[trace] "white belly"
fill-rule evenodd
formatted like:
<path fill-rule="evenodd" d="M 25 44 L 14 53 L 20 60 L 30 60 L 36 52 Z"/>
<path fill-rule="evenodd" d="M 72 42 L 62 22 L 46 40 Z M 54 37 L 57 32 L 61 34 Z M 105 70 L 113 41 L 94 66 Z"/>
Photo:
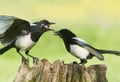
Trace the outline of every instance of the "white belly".
<path fill-rule="evenodd" d="M 21 36 L 16 40 L 15 44 L 17 48 L 20 48 L 20 50 L 30 50 L 35 44 L 36 43 L 32 41 L 30 37 L 31 37 L 31 34 L 27 34 L 29 35 Z"/>
<path fill-rule="evenodd" d="M 70 53 L 75 56 L 81 59 L 86 59 L 89 54 L 89 51 L 88 50 L 81 47 L 77 45 L 70 45 L 70 51 L 71 49 Z"/>

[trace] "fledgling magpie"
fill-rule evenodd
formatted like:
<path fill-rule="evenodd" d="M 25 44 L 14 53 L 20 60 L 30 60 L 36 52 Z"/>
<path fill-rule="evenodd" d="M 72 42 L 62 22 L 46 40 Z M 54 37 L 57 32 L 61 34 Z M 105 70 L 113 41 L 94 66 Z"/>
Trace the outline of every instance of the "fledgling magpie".
<path fill-rule="evenodd" d="M 38 22 L 36 22 L 31 25 L 30 24 L 28 21 L 12 16 L 0 15 L 0 39 L 1 43 L 5 46 L 4 47 L 0 49 L 0 55 L 4 53 L 10 49 L 12 48 L 16 48 L 16 50 L 22 57 L 22 59 L 26 59 L 25 58 L 20 52 L 20 50 L 24 50 L 26 55 L 27 55 L 33 58 L 33 61 L 35 61 L 36 57 L 31 56 L 29 53 L 30 49 L 34 46 L 39 39 L 42 34 L 47 31 L 52 30 L 49 26 L 53 24 L 56 24 L 51 22 L 50 22 L 46 20 L 42 20 Z"/>
<path fill-rule="evenodd" d="M 101 60 L 104 60 L 104 58 L 102 54 L 108 53 L 109 54 L 115 54 L 119 56 L 120 56 L 120 51 L 107 50 L 103 50 L 97 49 L 93 47 L 85 41 L 77 37 L 74 33 L 67 29 L 62 29 L 60 30 L 55 32 L 55 35 L 59 35 L 63 40 L 66 48 L 69 53 L 70 53 L 81 60 L 81 63 L 79 64 L 85 65 L 83 64 L 87 63 L 87 59 L 90 59 L 94 56 Z"/>

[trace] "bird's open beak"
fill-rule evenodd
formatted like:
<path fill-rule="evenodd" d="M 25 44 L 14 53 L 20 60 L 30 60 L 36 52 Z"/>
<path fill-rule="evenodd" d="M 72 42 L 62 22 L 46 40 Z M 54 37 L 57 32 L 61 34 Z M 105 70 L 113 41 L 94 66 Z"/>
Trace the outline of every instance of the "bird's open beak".
<path fill-rule="evenodd" d="M 62 37 L 62 36 L 60 32 L 58 31 L 57 31 L 53 33 L 55 34 L 53 35 L 58 35 L 61 39 Z"/>
<path fill-rule="evenodd" d="M 55 31 L 54 34 L 56 35 L 60 35 L 59 31 Z"/>
<path fill-rule="evenodd" d="M 51 25 L 56 23 L 51 22 L 51 24 L 50 22 L 48 28 L 49 26 L 49 30 L 54 31 L 56 31 L 54 29 L 50 28 L 50 24 Z"/>

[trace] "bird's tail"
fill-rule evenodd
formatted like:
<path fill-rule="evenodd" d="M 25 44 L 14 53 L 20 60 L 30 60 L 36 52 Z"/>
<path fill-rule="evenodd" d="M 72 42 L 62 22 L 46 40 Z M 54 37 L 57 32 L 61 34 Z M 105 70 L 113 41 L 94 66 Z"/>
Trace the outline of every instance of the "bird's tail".
<path fill-rule="evenodd" d="M 8 45 L 0 49 L 0 55 L 1 55 L 13 47 L 13 44 L 9 44 L 11 45 Z"/>
<path fill-rule="evenodd" d="M 106 54 L 106 53 L 110 54 L 114 54 L 120 56 L 120 51 L 110 50 L 96 50 L 102 54 Z"/>

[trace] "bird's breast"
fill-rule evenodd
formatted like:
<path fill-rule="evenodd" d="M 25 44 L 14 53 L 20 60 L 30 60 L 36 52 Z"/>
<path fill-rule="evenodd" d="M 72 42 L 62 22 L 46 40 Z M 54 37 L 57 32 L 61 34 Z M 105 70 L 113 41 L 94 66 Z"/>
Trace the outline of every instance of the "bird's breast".
<path fill-rule="evenodd" d="M 15 42 L 15 46 L 20 49 L 23 50 L 30 50 L 35 44 L 36 43 L 31 40 L 31 34 L 29 33 L 30 34 L 18 37 L 16 41 Z"/>
<path fill-rule="evenodd" d="M 79 46 L 80 45 L 77 45 L 73 44 L 75 45 L 70 45 L 70 53 L 78 58 L 82 59 L 86 59 L 89 54 L 89 51 L 88 50 L 84 48 Z"/>

